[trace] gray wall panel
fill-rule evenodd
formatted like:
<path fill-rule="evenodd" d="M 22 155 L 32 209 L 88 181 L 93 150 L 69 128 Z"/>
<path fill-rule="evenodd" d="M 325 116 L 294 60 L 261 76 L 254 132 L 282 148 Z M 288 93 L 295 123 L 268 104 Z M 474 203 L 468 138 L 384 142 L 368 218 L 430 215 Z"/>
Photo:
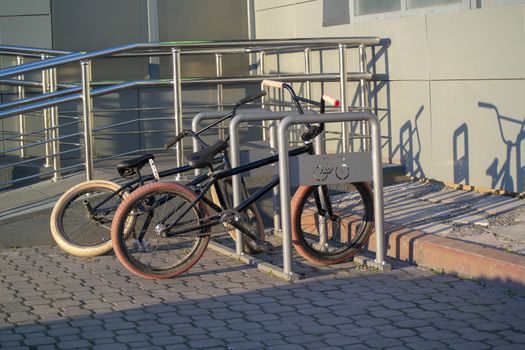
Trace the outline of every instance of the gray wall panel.
<path fill-rule="evenodd" d="M 506 6 L 474 10 L 379 20 L 355 21 L 349 25 L 322 27 L 322 0 L 306 2 L 282 1 L 267 2 L 259 0 L 256 4 L 257 37 L 261 39 L 270 38 L 352 36 L 372 35 L 391 39 L 391 45 L 376 52 L 376 61 L 368 67 L 380 76 L 371 85 L 371 97 L 373 105 L 387 110 L 377 112 L 382 120 L 382 134 L 389 137 L 383 148 L 383 158 L 404 162 L 410 175 L 432 178 L 439 180 L 514 191 L 525 191 L 525 135 L 523 131 L 524 91 L 525 31 L 525 6 Z M 278 60 L 268 57 L 269 70 L 289 72 L 301 71 L 302 59 L 281 56 Z M 324 53 L 321 60 L 317 54 L 312 55 L 313 70 L 334 71 L 338 69 L 338 59 L 334 53 Z M 325 89 L 339 97 L 338 84 L 325 84 Z M 356 56 L 350 51 L 349 68 L 356 70 Z M 355 83 L 349 85 L 349 101 L 355 100 Z M 320 88 L 314 85 L 314 97 Z M 332 126 L 332 131 L 340 130 Z"/>
<path fill-rule="evenodd" d="M 37 16 L 22 16 L 0 17 L 0 44 L 40 47 L 45 48 L 52 48 L 51 26 L 50 15 L 39 15 Z"/>
<path fill-rule="evenodd" d="M 131 43 L 148 41 L 147 30 L 146 0 L 114 0 L 110 1 L 100 0 L 81 1 L 77 0 L 53 0 L 53 12 L 52 16 L 53 26 L 53 38 L 54 48 L 75 51 L 80 50 L 91 51 Z M 113 59 L 99 60 L 93 63 L 93 76 L 95 80 L 144 79 L 148 74 L 148 59 L 121 59 Z M 65 80 L 75 80 L 69 77 L 75 73 L 69 72 L 62 75 Z"/>
<path fill-rule="evenodd" d="M 37 15 L 46 15 L 50 14 L 50 0 L 2 0 L 0 3 L 0 17 L 6 16 Z"/>

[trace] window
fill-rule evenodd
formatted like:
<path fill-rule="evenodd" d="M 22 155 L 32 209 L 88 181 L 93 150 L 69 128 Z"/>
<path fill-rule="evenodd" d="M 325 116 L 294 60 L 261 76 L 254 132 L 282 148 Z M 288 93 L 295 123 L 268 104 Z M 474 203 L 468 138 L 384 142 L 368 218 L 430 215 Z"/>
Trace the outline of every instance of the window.
<path fill-rule="evenodd" d="M 412 15 L 423 15 L 427 13 L 449 11 L 467 10 L 471 8 L 471 0 L 349 0 L 353 4 L 351 18 L 358 20 L 370 18 L 375 18 L 396 17 Z M 512 0 L 502 0 L 505 1 L 514 1 Z"/>
<path fill-rule="evenodd" d="M 388 18 L 423 15 L 439 12 L 448 12 L 469 10 L 502 5 L 525 4 L 525 0 L 323 0 L 323 27 L 347 24 L 352 22 Z"/>
<path fill-rule="evenodd" d="M 401 2 L 398 0 L 355 0 L 355 16 L 359 16 L 372 14 L 376 14 L 380 13 L 397 11 L 401 10 Z"/>
<path fill-rule="evenodd" d="M 460 0 L 407 0 L 407 9 L 419 9 L 429 7 L 440 6 L 458 4 L 460 4 L 464 1 Z"/>

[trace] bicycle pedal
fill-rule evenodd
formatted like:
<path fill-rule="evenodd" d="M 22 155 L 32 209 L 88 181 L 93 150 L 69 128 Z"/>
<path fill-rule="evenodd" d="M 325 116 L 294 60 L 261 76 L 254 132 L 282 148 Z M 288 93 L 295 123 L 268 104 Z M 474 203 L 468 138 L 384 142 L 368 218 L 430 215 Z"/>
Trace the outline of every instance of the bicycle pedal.
<path fill-rule="evenodd" d="M 272 244 L 270 242 L 264 241 L 260 241 L 256 242 L 250 239 L 246 239 L 246 244 L 249 246 L 252 253 L 268 253 L 272 252 L 274 248 Z"/>

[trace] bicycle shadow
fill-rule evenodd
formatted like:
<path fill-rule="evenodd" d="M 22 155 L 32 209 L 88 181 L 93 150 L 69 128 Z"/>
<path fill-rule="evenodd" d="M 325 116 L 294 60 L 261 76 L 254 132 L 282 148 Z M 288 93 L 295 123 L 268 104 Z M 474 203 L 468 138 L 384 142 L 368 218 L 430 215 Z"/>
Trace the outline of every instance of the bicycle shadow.
<path fill-rule="evenodd" d="M 510 192 L 521 192 L 525 191 L 525 161 L 523 161 L 522 144 L 525 137 L 525 117 L 521 121 L 517 119 L 510 117 L 501 114 L 498 108 L 493 104 L 485 102 L 478 102 L 478 106 L 482 108 L 492 109 L 496 113 L 501 141 L 505 144 L 506 148 L 505 155 L 505 159 L 500 166 L 500 160 L 496 156 L 486 170 L 486 175 L 491 176 L 491 188 L 498 189 L 503 189 Z M 512 169 L 512 161 L 513 151 L 515 154 L 515 160 L 516 170 L 515 179 L 513 178 Z M 518 130 L 516 136 L 509 136 L 506 132 L 510 129 L 514 131 Z M 506 122 L 507 127 L 503 127 Z"/>
<path fill-rule="evenodd" d="M 453 136 L 453 159 L 454 183 L 459 184 L 463 182 L 464 184 L 468 185 L 470 181 L 469 174 L 469 150 L 468 127 L 466 123 L 464 123 L 454 131 Z"/>
<path fill-rule="evenodd" d="M 405 169 L 405 173 L 410 176 L 417 177 L 425 177 L 425 172 L 421 163 L 422 144 L 418 124 L 424 110 L 424 106 L 422 104 L 414 116 L 414 126 L 411 120 L 407 120 L 401 127 L 399 131 L 399 144 L 394 148 L 392 150 L 389 157 L 392 159 L 398 154 L 401 161 Z M 391 145 L 391 137 L 389 137 L 390 143 Z"/>

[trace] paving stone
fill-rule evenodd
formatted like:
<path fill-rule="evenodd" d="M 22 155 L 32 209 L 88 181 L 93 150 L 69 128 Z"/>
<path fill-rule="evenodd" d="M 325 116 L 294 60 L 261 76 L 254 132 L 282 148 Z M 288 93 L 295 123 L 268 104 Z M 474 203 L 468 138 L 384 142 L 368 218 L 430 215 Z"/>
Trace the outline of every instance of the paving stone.
<path fill-rule="evenodd" d="M 480 200 L 475 202 L 469 205 L 477 210 L 484 211 L 494 215 L 504 213 L 525 207 L 525 201 L 518 199 L 505 196 L 498 196 L 490 195 Z"/>
<path fill-rule="evenodd" d="M 480 342 L 464 342 L 466 343 L 461 343 L 450 345 L 450 349 L 465 350 L 463 349 L 474 350 L 489 349 L 492 347 L 488 345 Z"/>
<path fill-rule="evenodd" d="M 461 215 L 453 218 L 452 222 L 455 224 L 462 224 L 475 225 L 484 227 L 488 227 L 489 226 L 489 222 L 487 218 L 481 215 L 477 214 L 464 214 L 466 215 Z"/>
<path fill-rule="evenodd" d="M 54 254 L 55 249 L 42 248 L 35 250 L 29 249 L 17 256 L 22 261 L 30 261 L 25 268 L 33 269 L 44 252 L 49 252 L 48 261 L 56 281 L 35 286 L 30 279 L 16 279 L 6 283 L 6 277 L 20 273 L 10 267 L 15 261 L 5 261 L 0 249 L 0 263 L 8 267 L 0 270 L 0 285 L 7 290 L 16 290 L 20 282 L 24 293 L 42 292 L 68 308 L 67 299 L 80 301 L 89 314 L 67 316 L 55 314 L 56 320 L 48 321 L 41 318 L 60 310 L 46 305 L 29 305 L 31 296 L 10 303 L 30 307 L 31 312 L 21 312 L 37 316 L 40 321 L 6 321 L 17 333 L 0 329 L 0 335 L 20 335 L 13 342 L 25 341 L 26 335 L 45 333 L 63 344 L 89 340 L 87 347 L 110 347 L 113 343 L 136 348 L 171 347 L 176 349 L 197 347 L 247 349 L 260 348 L 311 349 L 384 347 L 394 349 L 401 346 L 422 349 L 451 347 L 456 344 L 472 344 L 493 342 L 490 346 L 504 346 L 514 342 L 523 344 L 520 331 L 524 320 L 523 298 L 506 296 L 504 291 L 458 280 L 450 276 L 437 276 L 428 271 L 407 266 L 383 273 L 355 273 L 348 269 L 344 276 L 328 272 L 290 284 L 276 283 L 273 277 L 249 268 L 229 271 L 226 275 L 218 275 L 214 272 L 228 266 L 239 266 L 208 252 L 214 258 L 202 261 L 200 269 L 172 280 L 156 282 L 142 280 L 115 268 L 117 262 L 112 255 L 91 260 L 76 259 L 64 254 Z M 90 287 L 81 286 L 80 279 L 85 279 L 94 271 L 103 271 L 103 278 L 89 278 Z M 113 310 L 107 308 L 101 297 L 118 299 Z M 466 334 L 471 338 L 491 334 L 496 338 L 487 340 L 471 340 L 460 337 Z M 428 335 L 434 333 L 447 338 L 445 343 L 435 334 L 436 340 L 428 340 Z M 117 289 L 107 282 L 113 278 L 122 285 Z M 227 294 L 233 289 L 243 290 L 241 294 Z M 57 266 L 76 266 L 70 270 Z M 205 272 L 201 279 L 195 271 Z M 468 328 L 462 333 L 455 332 L 461 328 Z M 483 301 L 476 305 L 472 301 L 477 299 Z M 22 328 L 24 323 L 35 328 Z M 0 301 L 0 310 L 7 303 Z M 105 311 L 94 313 L 95 308 Z M 41 289 L 44 284 L 51 289 Z"/>
<path fill-rule="evenodd" d="M 445 188 L 442 191 L 430 193 L 430 194 L 420 197 L 421 200 L 437 203 L 439 202 L 452 204 L 457 203 L 462 203 L 480 200 L 488 195 L 473 191 L 468 192 Z"/>

